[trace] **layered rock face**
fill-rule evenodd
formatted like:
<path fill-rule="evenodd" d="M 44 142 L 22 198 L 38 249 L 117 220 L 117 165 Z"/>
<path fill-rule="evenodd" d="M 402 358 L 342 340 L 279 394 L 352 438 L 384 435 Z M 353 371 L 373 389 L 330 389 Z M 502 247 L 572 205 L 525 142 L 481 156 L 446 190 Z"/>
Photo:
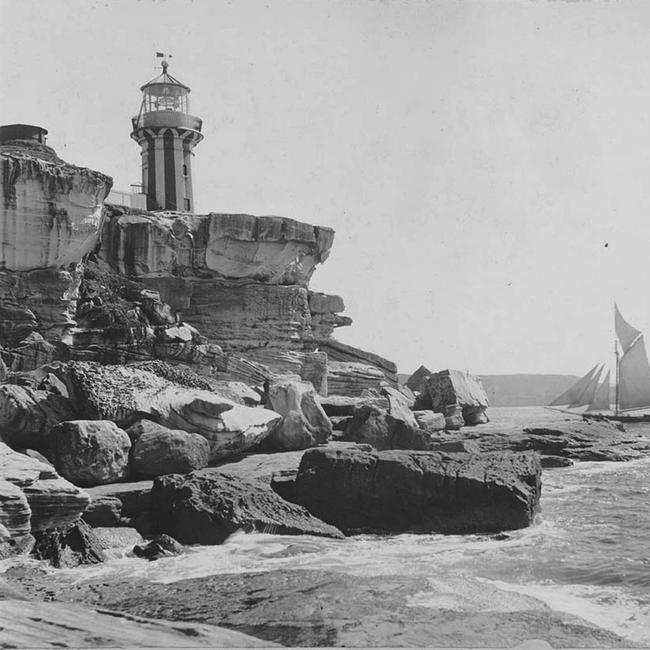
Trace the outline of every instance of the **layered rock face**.
<path fill-rule="evenodd" d="M 344 307 L 341 297 L 308 291 L 308 282 L 316 266 L 327 259 L 334 235 L 333 230 L 280 217 L 258 217 L 240 214 L 130 213 L 127 209 L 108 206 L 99 254 L 99 265 L 132 284 L 122 297 L 138 302 L 136 293 L 149 292 L 167 309 L 166 321 L 154 323 L 150 308 L 141 305 L 150 325 L 167 326 L 167 340 L 155 339 L 152 355 L 167 359 L 176 354 L 184 355 L 184 362 L 192 361 L 188 348 L 194 350 L 205 342 L 220 348 L 201 360 L 220 373 L 229 373 L 235 365 L 244 371 L 243 380 L 251 369 L 241 367 L 241 361 L 256 364 L 282 374 L 294 373 L 311 382 L 322 395 L 328 391 L 327 381 L 332 377 L 332 390 L 343 392 L 352 385 L 376 386 L 382 381 L 396 382 L 396 368 L 390 361 L 334 341 L 331 336 L 335 328 L 351 324 L 351 319 L 341 315 Z M 170 328 L 175 320 L 190 324 L 204 339 L 189 335 L 183 343 Z M 341 362 L 332 376 L 326 363 L 329 359 Z M 129 325 L 132 331 L 142 324 L 131 318 Z M 169 342 L 176 344 L 176 350 L 170 350 Z"/>
<path fill-rule="evenodd" d="M 378 385 L 383 381 L 396 382 L 396 366 L 383 358 L 336 342 L 331 336 L 335 328 L 350 325 L 341 297 L 311 292 L 307 286 L 316 267 L 328 258 L 334 235 L 331 229 L 280 217 L 209 213 L 204 215 L 164 212 L 152 213 L 102 204 L 113 181 L 103 174 L 67 164 L 49 147 L 32 140 L 16 140 L 0 145 L 3 168 L 2 246 L 0 252 L 0 347 L 0 356 L 9 371 L 31 370 L 48 361 L 71 358 L 109 363 L 126 363 L 156 359 L 192 364 L 205 374 L 258 385 L 276 373 L 294 373 L 313 383 L 319 394 L 327 394 L 329 376 L 334 394 Z M 30 340 L 34 333 L 41 334 L 45 341 Z"/>
<path fill-rule="evenodd" d="M 51 148 L 35 142 L 19 140 L 0 144 L 0 158 L 2 162 L 3 202 L 0 208 L 0 227 L 2 234 L 0 259 L 0 340 L 16 344 L 34 330 L 51 339 L 65 339 L 73 326 L 79 277 L 78 264 L 97 244 L 104 199 L 111 187 L 113 180 L 101 173 L 71 165 L 59 159 Z"/>
<path fill-rule="evenodd" d="M 334 231 L 279 217 L 258 217 L 240 214 L 221 214 L 195 215 L 164 213 L 150 214 L 126 214 L 119 210 L 109 210 L 102 233 L 101 257 L 118 273 L 159 292 L 162 301 L 170 306 L 174 313 L 200 330 L 202 334 L 228 351 L 244 351 L 269 345 L 301 350 L 314 342 L 307 284 L 316 266 L 327 258 L 333 239 Z"/>
<path fill-rule="evenodd" d="M 58 527 L 64 527 L 77 520 L 90 501 L 89 496 L 85 492 L 59 476 L 52 466 L 10 449 L 7 445 L 0 443 L 0 525 L 4 527 L 8 533 L 5 540 L 0 539 L 0 557 L 13 549 L 20 550 L 29 540 L 30 533 L 35 533 Z"/>

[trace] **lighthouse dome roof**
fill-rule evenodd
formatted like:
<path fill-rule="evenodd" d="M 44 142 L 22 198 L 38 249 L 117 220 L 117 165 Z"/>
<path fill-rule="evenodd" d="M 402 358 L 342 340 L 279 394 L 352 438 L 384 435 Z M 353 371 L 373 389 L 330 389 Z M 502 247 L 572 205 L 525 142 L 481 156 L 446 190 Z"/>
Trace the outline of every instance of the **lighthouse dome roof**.
<path fill-rule="evenodd" d="M 184 89 L 188 92 L 190 92 L 190 88 L 184 84 L 167 72 L 168 65 L 166 61 L 162 61 L 163 73 L 141 86 L 142 91 L 152 86 L 163 85 L 180 87 Z"/>

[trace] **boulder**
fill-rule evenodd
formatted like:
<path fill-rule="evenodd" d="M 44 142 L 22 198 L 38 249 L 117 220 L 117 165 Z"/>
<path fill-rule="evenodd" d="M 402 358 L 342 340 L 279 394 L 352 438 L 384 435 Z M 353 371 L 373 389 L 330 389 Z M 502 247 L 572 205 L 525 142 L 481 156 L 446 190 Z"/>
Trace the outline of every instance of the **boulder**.
<path fill-rule="evenodd" d="M 483 416 L 488 406 L 488 399 L 479 378 L 466 372 L 454 370 L 444 370 L 433 374 L 425 379 L 423 388 L 417 403 L 418 410 L 427 409 L 443 413 L 449 405 L 458 404 L 462 410 L 463 417 L 467 416 L 468 423 L 476 424 L 485 421 Z"/>
<path fill-rule="evenodd" d="M 422 365 L 406 380 L 406 386 L 415 392 L 421 392 L 425 389 L 426 379 L 434 373 Z"/>
<path fill-rule="evenodd" d="M 428 434 L 402 419 L 394 417 L 387 412 L 374 406 L 365 405 L 356 408 L 353 416 L 348 423 L 342 437 L 345 441 L 368 444 L 379 450 L 394 449 L 417 449 L 424 450 L 428 448 L 429 440 Z"/>
<path fill-rule="evenodd" d="M 165 532 L 184 544 L 220 544 L 232 533 L 239 530 L 281 534 L 306 534 L 330 537 L 343 537 L 337 529 L 318 520 L 301 507 L 283 500 L 268 486 L 259 481 L 250 481 L 226 473 L 209 473 L 204 469 L 184 476 L 170 475 L 156 478 L 152 489 L 151 500 L 154 518 L 161 532 Z"/>
<path fill-rule="evenodd" d="M 108 366 L 87 362 L 71 362 L 66 365 L 65 375 L 78 403 L 84 410 L 86 417 L 111 420 L 127 426 L 144 417 L 155 421 L 171 429 L 178 429 L 192 433 L 197 433 L 206 438 L 210 446 L 210 462 L 244 451 L 256 445 L 266 437 L 281 418 L 279 414 L 266 409 L 243 406 L 212 391 L 188 388 L 172 382 L 148 371 L 127 366 Z"/>
<path fill-rule="evenodd" d="M 132 467 L 135 474 L 140 477 L 147 478 L 174 473 L 185 474 L 207 466 L 210 452 L 209 442 L 201 435 L 180 430 L 172 430 L 158 424 L 152 423 L 146 427 L 150 430 L 141 434 L 133 444 L 132 459 Z"/>
<path fill-rule="evenodd" d="M 446 420 L 444 415 L 440 413 L 436 413 L 430 410 L 421 410 L 413 412 L 419 428 L 428 432 L 434 432 L 444 430 L 446 425 Z"/>
<path fill-rule="evenodd" d="M 99 527 L 105 527 L 118 526 L 120 522 L 122 503 L 118 498 L 112 497 L 99 497 L 92 500 L 87 508 L 82 515 L 82 519 L 87 523 L 94 528 Z"/>
<path fill-rule="evenodd" d="M 83 486 L 91 486 L 123 480 L 127 477 L 129 468 L 129 451 L 132 445 L 127 434 L 110 421 L 77 420 L 64 422 L 53 428 L 48 437 L 51 458 L 57 471 L 74 483 Z"/>
<path fill-rule="evenodd" d="M 411 451 L 372 452 L 357 450 L 311 449 L 303 455 L 296 480 L 294 494 L 298 503 L 304 506 L 315 516 L 347 532 L 492 533 L 529 526 L 538 510 L 541 487 L 541 469 L 539 458 L 531 453 L 474 455 Z"/>
<path fill-rule="evenodd" d="M 49 529 L 64 527 L 77 520 L 90 501 L 88 494 L 59 476 L 51 465 L 42 463 L 30 457 L 13 451 L 7 445 L 0 443 L 0 513 L 0 522 L 8 531 L 16 550 L 24 549 L 31 539 L 30 534 Z"/>
<path fill-rule="evenodd" d="M 47 447 L 46 437 L 50 430 L 61 421 L 70 420 L 76 417 L 75 409 L 69 400 L 59 395 L 49 392 L 11 384 L 0 385 L 0 439 L 13 447 L 28 448 L 44 451 Z"/>
<path fill-rule="evenodd" d="M 418 424 L 411 408 L 413 404 L 409 397 L 397 389 L 385 385 L 381 390 L 382 394 L 388 399 L 389 405 L 388 411 L 391 416 L 404 422 L 404 424 L 413 429 L 418 429 Z"/>
<path fill-rule="evenodd" d="M 103 562 L 105 558 L 102 546 L 87 523 L 80 519 L 75 522 L 64 527 L 40 532 L 35 534 L 36 542 L 31 554 L 37 559 L 47 561 L 57 568 L 78 566 L 84 564 L 97 564 Z"/>
<path fill-rule="evenodd" d="M 320 404 L 315 390 L 311 383 L 296 380 L 289 377 L 277 377 L 270 383 L 266 403 L 267 407 L 282 415 L 282 419 L 264 441 L 264 446 L 272 449 L 284 451 L 303 449 L 325 442 L 330 436 L 332 432 L 332 425 Z"/>
<path fill-rule="evenodd" d="M 184 551 L 183 546 L 173 538 L 165 534 L 161 534 L 144 544 L 134 545 L 133 552 L 135 556 L 144 558 L 151 561 L 159 559 L 163 557 L 181 555 Z"/>

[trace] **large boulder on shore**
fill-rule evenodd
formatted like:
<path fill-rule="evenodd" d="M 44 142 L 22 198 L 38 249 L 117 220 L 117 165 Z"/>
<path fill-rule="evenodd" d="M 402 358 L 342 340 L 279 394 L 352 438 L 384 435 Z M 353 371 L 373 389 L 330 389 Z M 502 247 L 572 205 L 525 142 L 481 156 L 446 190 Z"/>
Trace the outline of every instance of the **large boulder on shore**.
<path fill-rule="evenodd" d="M 0 439 L 15 448 L 29 448 L 41 451 L 47 448 L 46 437 L 50 430 L 61 421 L 74 419 L 76 415 L 75 409 L 69 400 L 55 393 L 12 384 L 5 384 L 0 386 Z"/>
<path fill-rule="evenodd" d="M 210 462 L 247 450 L 256 445 L 266 437 L 282 417 L 271 410 L 240 405 L 212 390 L 195 389 L 180 385 L 151 372 L 133 366 L 105 366 L 91 362 L 69 362 L 61 373 L 68 385 L 72 395 L 87 418 L 112 420 L 121 426 L 129 426 L 143 417 L 157 422 L 171 429 L 178 429 L 203 436 L 210 443 Z"/>
<path fill-rule="evenodd" d="M 395 416 L 384 410 L 371 405 L 363 405 L 356 408 L 353 416 L 348 422 L 342 437 L 343 441 L 368 444 L 379 450 L 396 449 L 410 449 L 427 450 L 429 443 L 429 435 L 424 431 L 419 429 L 416 422 L 414 427 L 410 419 L 406 420 Z M 411 414 L 414 423 L 416 418 Z"/>
<path fill-rule="evenodd" d="M 419 410 L 428 409 L 445 414 L 449 405 L 458 404 L 461 408 L 465 424 L 472 425 L 487 422 L 486 410 L 489 404 L 487 396 L 479 378 L 469 373 L 456 370 L 445 370 L 431 374 L 423 379 L 422 389 L 415 406 Z"/>
<path fill-rule="evenodd" d="M 10 536 L 6 542 L 0 542 L 0 556 L 3 552 L 1 546 L 7 546 L 6 550 L 23 550 L 28 546 L 31 539 L 30 534 L 52 528 L 63 527 L 78 519 L 89 503 L 90 499 L 87 493 L 59 476 L 51 465 L 43 463 L 31 457 L 11 450 L 7 445 L 0 442 L 0 526 L 4 526 Z"/>
<path fill-rule="evenodd" d="M 538 456 L 529 453 L 476 455 L 410 451 L 373 452 L 350 449 L 311 449 L 303 455 L 296 480 L 293 499 L 308 509 L 312 514 L 346 532 L 490 533 L 526 527 L 531 524 L 538 510 L 541 487 L 541 466 Z"/>
<path fill-rule="evenodd" d="M 325 442 L 330 436 L 332 432 L 332 424 L 317 399 L 316 391 L 311 383 L 298 380 L 289 376 L 283 377 L 277 377 L 271 382 L 268 390 L 267 407 L 283 416 L 282 420 L 273 430 L 263 443 L 265 447 L 281 451 L 286 451 L 304 449 Z"/>
<path fill-rule="evenodd" d="M 411 390 L 415 392 L 422 392 L 425 388 L 426 379 L 434 373 L 423 365 L 421 365 L 407 380 L 405 385 Z"/>
<path fill-rule="evenodd" d="M 120 481 L 127 477 L 129 469 L 129 452 L 131 448 L 131 442 L 127 433 L 110 421 L 77 420 L 64 422 L 53 428 L 48 437 L 51 459 L 58 472 L 77 485 L 90 486 Z"/>
<path fill-rule="evenodd" d="M 155 478 L 151 494 L 152 515 L 160 531 L 170 535 L 184 544 L 220 544 L 236 530 L 253 531 L 286 535 L 303 534 L 331 537 L 342 537 L 342 533 L 335 528 L 318 520 L 302 507 L 284 500 L 261 481 L 250 481 L 225 473 L 212 473 L 198 471 L 185 476 L 171 475 Z"/>
<path fill-rule="evenodd" d="M 133 446 L 132 457 L 133 472 L 138 476 L 148 478 L 172 473 L 184 474 L 206 467 L 209 459 L 210 447 L 208 441 L 201 435 L 180 430 L 173 430 L 151 422 L 145 432 L 139 435 Z"/>

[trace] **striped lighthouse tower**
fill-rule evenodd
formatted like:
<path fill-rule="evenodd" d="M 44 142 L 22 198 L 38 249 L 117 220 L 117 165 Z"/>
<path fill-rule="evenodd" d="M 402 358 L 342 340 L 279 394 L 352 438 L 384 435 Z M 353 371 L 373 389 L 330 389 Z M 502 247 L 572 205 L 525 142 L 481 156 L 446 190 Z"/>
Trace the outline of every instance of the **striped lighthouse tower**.
<path fill-rule="evenodd" d="M 130 136 L 141 146 L 143 192 L 147 196 L 147 210 L 169 210 L 191 212 L 194 208 L 191 160 L 194 148 L 203 138 L 201 132 L 202 120 L 189 113 L 189 98 L 190 88 L 176 79 L 167 72 L 168 62 L 162 59 L 162 74 L 141 87 L 143 98 L 139 114 L 132 119 L 133 130 Z"/>

